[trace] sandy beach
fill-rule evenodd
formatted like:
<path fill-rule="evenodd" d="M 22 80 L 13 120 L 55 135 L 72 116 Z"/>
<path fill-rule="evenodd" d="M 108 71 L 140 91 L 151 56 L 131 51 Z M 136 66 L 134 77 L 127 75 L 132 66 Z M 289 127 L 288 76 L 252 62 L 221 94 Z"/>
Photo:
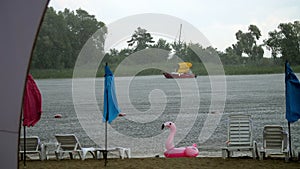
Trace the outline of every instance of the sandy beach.
<path fill-rule="evenodd" d="M 56 160 L 39 161 L 37 160 L 26 161 L 27 166 L 25 167 L 28 169 L 86 169 L 97 169 L 101 168 L 114 169 L 118 168 L 127 169 L 181 169 L 185 168 L 198 169 L 248 169 L 300 169 L 300 163 L 296 161 L 286 163 L 282 158 L 278 158 L 266 159 L 261 161 L 257 160 L 247 157 L 241 157 L 237 158 L 223 159 L 218 157 L 212 158 L 202 158 L 198 157 L 196 158 L 175 158 L 171 159 L 163 158 L 142 158 L 120 159 L 112 158 L 114 159 L 109 159 L 106 168 L 104 165 L 104 161 L 102 158 L 101 160 L 89 159 L 83 161 L 81 160 L 71 160 L 67 159 L 58 161 Z M 19 161 L 19 168 L 21 169 L 25 168 L 23 164 L 23 161 Z"/>

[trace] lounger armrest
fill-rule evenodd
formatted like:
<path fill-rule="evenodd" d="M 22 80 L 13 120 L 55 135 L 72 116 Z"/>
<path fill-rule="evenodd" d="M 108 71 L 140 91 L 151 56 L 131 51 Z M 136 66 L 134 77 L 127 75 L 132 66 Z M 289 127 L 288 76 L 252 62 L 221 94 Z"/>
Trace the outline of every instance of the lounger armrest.
<path fill-rule="evenodd" d="M 56 150 L 55 151 L 55 152 L 59 152 L 61 149 L 61 144 L 59 143 L 58 142 Z"/>

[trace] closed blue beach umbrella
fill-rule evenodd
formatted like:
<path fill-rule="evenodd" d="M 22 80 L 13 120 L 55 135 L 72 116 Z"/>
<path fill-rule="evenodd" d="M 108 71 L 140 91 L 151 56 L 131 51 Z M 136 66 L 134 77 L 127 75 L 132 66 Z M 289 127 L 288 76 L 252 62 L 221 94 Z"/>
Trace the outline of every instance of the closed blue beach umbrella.
<path fill-rule="evenodd" d="M 106 65 L 105 68 L 105 73 L 104 92 L 104 96 L 103 115 L 103 122 L 106 122 L 111 123 L 118 115 L 120 111 L 117 100 L 116 96 L 114 80 L 114 76 L 112 72 L 109 67 L 109 66 Z"/>
<path fill-rule="evenodd" d="M 286 62 L 285 65 L 285 75 L 286 103 L 286 118 L 288 122 L 289 139 L 289 143 L 290 157 L 292 157 L 291 135 L 290 124 L 296 122 L 300 117 L 300 83 L 297 77 L 291 68 L 288 62 Z"/>
<path fill-rule="evenodd" d="M 290 67 L 289 63 L 287 61 L 286 66 L 285 82 L 286 86 L 286 118 L 288 122 L 292 123 L 297 121 L 300 117 L 300 83 L 297 77 L 294 73 Z"/>
<path fill-rule="evenodd" d="M 114 76 L 108 65 L 106 63 L 105 70 L 105 74 L 104 91 L 104 95 L 103 114 L 103 122 L 105 122 L 105 153 L 104 151 L 105 167 L 107 163 L 107 122 L 110 124 L 118 115 L 120 111 L 117 100 L 116 96 L 114 80 Z"/>

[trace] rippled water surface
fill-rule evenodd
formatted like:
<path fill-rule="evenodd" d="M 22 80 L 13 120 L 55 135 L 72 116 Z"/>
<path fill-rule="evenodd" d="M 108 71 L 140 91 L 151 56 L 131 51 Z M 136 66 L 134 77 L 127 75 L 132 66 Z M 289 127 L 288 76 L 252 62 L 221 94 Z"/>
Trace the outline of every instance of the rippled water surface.
<path fill-rule="evenodd" d="M 175 146 L 186 146 L 196 143 L 200 148 L 200 155 L 202 150 L 215 151 L 223 147 L 227 138 L 227 115 L 240 113 L 252 115 L 253 123 L 253 139 L 261 143 L 263 126 L 269 124 L 278 124 L 284 126 L 287 130 L 287 122 L 285 118 L 285 103 L 284 74 L 278 74 L 274 75 L 254 75 L 226 76 L 225 83 L 217 80 L 212 84 L 208 76 L 200 76 L 196 79 L 166 79 L 162 76 L 126 77 L 116 77 L 115 81 L 118 101 L 122 113 L 126 113 L 126 117 L 119 117 L 108 126 L 108 143 L 109 147 L 117 146 L 130 147 L 132 151 L 132 156 L 153 156 L 164 152 L 164 143 L 168 135 L 168 130 L 161 130 L 161 125 L 166 121 L 174 121 L 177 126 L 177 132 L 175 136 Z M 97 79 L 76 79 L 72 86 L 72 79 L 58 79 L 36 80 L 42 94 L 43 102 L 43 112 L 41 120 L 33 127 L 27 129 L 27 135 L 38 135 L 43 142 L 54 142 L 54 134 L 72 133 L 76 134 L 83 147 L 95 147 L 104 146 L 104 125 L 102 121 L 103 93 L 104 78 Z M 297 122 L 291 125 L 293 147 L 300 147 L 300 126 Z M 222 96 L 225 92 L 225 109 L 222 110 L 222 101 L 218 100 L 218 96 Z M 212 108 L 211 104 L 214 94 L 217 100 Z M 62 118 L 56 119 L 53 115 L 62 113 Z M 219 117 L 208 121 L 208 115 Z M 212 86 L 220 86 L 212 93 Z M 206 127 L 215 129 L 212 133 Z M 227 89 L 224 91 L 217 91 L 223 88 Z"/>

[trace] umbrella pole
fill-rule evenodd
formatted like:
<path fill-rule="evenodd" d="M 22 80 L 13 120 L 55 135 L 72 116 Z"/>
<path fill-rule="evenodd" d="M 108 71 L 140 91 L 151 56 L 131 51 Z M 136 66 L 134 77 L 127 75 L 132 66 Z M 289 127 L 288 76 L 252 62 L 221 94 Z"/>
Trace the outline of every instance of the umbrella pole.
<path fill-rule="evenodd" d="M 24 162 L 23 160 L 25 168 L 26 166 L 26 126 L 23 125 L 23 127 L 24 133 L 23 131 L 24 137 L 24 151 L 23 156 Z M 23 118 L 23 122 L 24 124 L 24 120 Z"/>
<path fill-rule="evenodd" d="M 106 92 L 106 95 L 107 99 L 106 97 L 107 103 L 106 101 L 107 107 L 107 111 L 105 123 L 105 150 L 103 155 L 104 155 L 105 162 L 104 166 L 108 165 L 107 164 L 107 153 L 108 155 L 107 146 L 107 125 L 109 114 L 108 99 L 108 90 L 104 91 Z"/>
<path fill-rule="evenodd" d="M 292 152 L 291 139 L 291 135 L 290 122 L 288 122 L 288 127 L 289 141 L 289 146 L 290 158 L 292 158 Z"/>
<path fill-rule="evenodd" d="M 105 150 L 103 155 L 104 155 L 105 164 L 103 165 L 106 166 L 107 164 L 107 152 L 108 154 L 107 149 L 107 120 L 105 123 Z"/>

